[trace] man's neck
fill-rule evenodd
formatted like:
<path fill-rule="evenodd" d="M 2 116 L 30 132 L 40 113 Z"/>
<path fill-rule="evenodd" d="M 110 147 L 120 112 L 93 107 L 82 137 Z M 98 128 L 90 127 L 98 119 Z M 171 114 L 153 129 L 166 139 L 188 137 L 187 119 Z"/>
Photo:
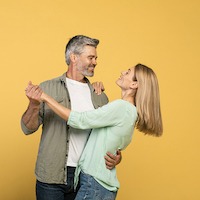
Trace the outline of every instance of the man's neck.
<path fill-rule="evenodd" d="M 76 73 L 78 72 L 74 72 L 69 70 L 66 72 L 66 77 L 73 80 L 80 82 L 86 83 L 85 77 L 82 75 Z"/>

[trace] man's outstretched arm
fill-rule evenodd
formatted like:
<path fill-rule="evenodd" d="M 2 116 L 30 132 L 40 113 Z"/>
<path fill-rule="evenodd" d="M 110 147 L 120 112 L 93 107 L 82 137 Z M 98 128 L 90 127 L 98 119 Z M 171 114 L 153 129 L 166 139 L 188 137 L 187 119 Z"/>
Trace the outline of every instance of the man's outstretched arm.
<path fill-rule="evenodd" d="M 38 128 L 39 124 L 38 118 L 39 114 L 40 107 L 40 103 L 39 99 L 41 95 L 41 91 L 39 87 L 31 84 L 33 83 L 29 82 L 29 88 L 27 91 L 27 89 L 25 90 L 27 98 L 29 99 L 29 104 L 27 109 L 23 115 L 22 118 L 22 120 L 24 124 L 28 129 L 32 130 L 36 130 Z"/>

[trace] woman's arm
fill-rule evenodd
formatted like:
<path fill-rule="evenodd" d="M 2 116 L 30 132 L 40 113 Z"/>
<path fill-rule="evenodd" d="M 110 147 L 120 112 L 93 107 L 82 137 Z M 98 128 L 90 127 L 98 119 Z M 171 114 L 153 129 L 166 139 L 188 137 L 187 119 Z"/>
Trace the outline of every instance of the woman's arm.
<path fill-rule="evenodd" d="M 47 95 L 47 94 L 43 92 L 40 98 L 40 99 L 46 103 L 47 103 L 48 106 L 58 115 L 63 119 L 67 121 L 69 117 L 71 110 L 63 106 L 56 101 L 51 97 Z"/>

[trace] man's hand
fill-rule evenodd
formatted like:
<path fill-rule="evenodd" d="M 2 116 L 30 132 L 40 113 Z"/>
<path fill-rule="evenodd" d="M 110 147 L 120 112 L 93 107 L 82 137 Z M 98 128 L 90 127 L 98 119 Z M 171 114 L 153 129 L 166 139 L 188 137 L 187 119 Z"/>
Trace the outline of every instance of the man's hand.
<path fill-rule="evenodd" d="M 109 152 L 106 153 L 108 154 L 104 157 L 105 159 L 105 161 L 107 169 L 111 169 L 110 170 L 112 169 L 121 162 L 122 158 L 121 151 L 119 150 L 118 149 L 116 155 L 114 155 Z"/>
<path fill-rule="evenodd" d="M 28 83 L 28 85 L 25 90 L 26 95 L 28 98 L 31 104 L 36 106 L 39 105 L 41 100 L 40 99 L 42 92 L 42 91 L 38 85 L 33 85 L 31 81 Z"/>
<path fill-rule="evenodd" d="M 95 94 L 96 92 L 98 96 L 99 95 L 105 90 L 104 86 L 102 82 L 95 82 L 93 83 L 92 84 L 92 85 L 95 91 Z"/>
<path fill-rule="evenodd" d="M 30 82 L 29 81 L 27 88 L 26 86 L 25 93 L 26 95 L 29 100 L 29 104 L 27 109 L 23 115 L 22 120 L 26 127 L 31 130 L 37 130 L 39 126 L 38 115 L 39 117 L 40 101 L 40 97 L 42 93 L 42 91 L 39 87 L 34 85 Z"/>

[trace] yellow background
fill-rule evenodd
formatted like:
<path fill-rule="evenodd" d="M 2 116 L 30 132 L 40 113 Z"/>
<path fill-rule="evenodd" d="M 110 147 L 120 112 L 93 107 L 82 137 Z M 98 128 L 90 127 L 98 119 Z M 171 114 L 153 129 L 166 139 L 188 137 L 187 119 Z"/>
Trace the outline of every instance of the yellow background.
<path fill-rule="evenodd" d="M 98 63 L 93 80 L 102 80 L 110 100 L 120 98 L 120 89 L 114 84 L 121 71 L 140 62 L 154 69 L 159 79 L 164 127 L 164 135 L 160 138 L 146 136 L 136 131 L 131 144 L 123 153 L 123 161 L 118 167 L 118 174 L 121 184 L 117 200 L 200 200 L 200 142 L 199 117 L 200 109 L 199 105 L 200 99 L 199 77 L 200 73 L 200 2 L 196 0 L 159 0 L 95 0 L 74 1 L 64 0 L 0 0 L 0 58 L 1 76 L 0 80 L 1 104 L 0 175 L 0 200 L 35 200 L 35 181 L 34 170 L 41 130 L 30 136 L 24 136 L 20 128 L 20 119 L 27 106 L 28 102 L 23 90 L 30 79 L 36 84 L 44 80 L 59 76 L 66 71 L 66 66 L 64 56 L 65 45 L 71 37 L 77 34 L 83 34 L 100 39 L 100 43 L 98 47 Z"/>

